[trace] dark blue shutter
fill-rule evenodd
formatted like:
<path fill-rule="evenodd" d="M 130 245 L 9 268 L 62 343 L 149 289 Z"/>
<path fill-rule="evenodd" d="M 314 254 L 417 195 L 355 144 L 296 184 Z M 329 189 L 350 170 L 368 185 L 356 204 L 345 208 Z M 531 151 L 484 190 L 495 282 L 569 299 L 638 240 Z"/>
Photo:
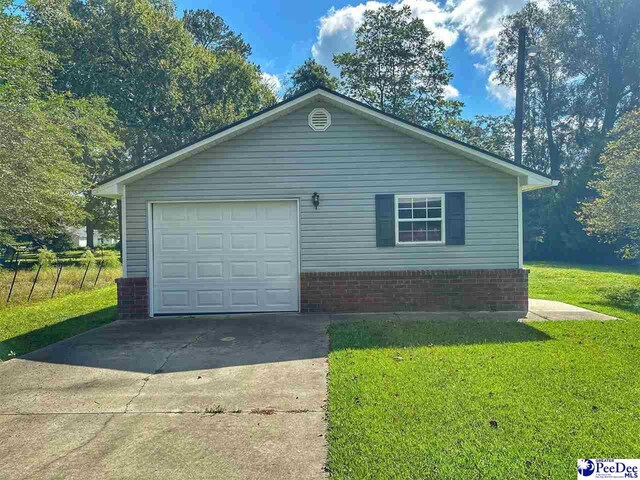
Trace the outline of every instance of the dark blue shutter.
<path fill-rule="evenodd" d="M 395 246 L 395 215 L 394 194 L 377 194 L 375 197 L 376 219 L 376 247 L 388 247 Z"/>
<path fill-rule="evenodd" d="M 465 245 L 465 196 L 464 192 L 447 192 L 445 195 L 445 232 L 447 245 Z"/>

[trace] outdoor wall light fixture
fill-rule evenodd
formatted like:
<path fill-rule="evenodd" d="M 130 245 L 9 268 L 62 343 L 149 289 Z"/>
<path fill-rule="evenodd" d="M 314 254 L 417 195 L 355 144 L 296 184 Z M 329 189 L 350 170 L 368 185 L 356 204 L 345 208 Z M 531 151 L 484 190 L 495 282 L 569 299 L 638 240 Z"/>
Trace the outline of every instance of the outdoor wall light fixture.
<path fill-rule="evenodd" d="M 318 193 L 316 192 L 314 192 L 311 197 L 314 208 L 317 210 L 318 207 L 320 202 L 320 198 Z"/>

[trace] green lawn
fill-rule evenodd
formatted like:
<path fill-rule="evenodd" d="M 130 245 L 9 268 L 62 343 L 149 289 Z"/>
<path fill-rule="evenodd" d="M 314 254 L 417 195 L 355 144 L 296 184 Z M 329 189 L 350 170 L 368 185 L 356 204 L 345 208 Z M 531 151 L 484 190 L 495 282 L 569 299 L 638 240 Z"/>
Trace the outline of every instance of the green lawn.
<path fill-rule="evenodd" d="M 0 309 L 0 361 L 8 359 L 15 355 L 20 355 L 96 327 L 103 325 L 116 319 L 116 286 L 112 286 L 68 295 L 27 305 L 18 305 Z"/>
<path fill-rule="evenodd" d="M 530 323 L 484 322 L 417 322 L 385 321 L 333 324 L 330 329 L 331 344 L 329 386 L 329 467 L 334 479 L 494 478 L 576 478 L 576 459 L 597 457 L 640 458 L 640 374 L 640 311 L 612 306 L 600 292 L 602 288 L 640 287 L 640 275 L 608 269 L 567 267 L 558 265 L 538 264 L 531 266 L 530 291 L 533 297 L 562 300 L 628 319 L 608 322 L 540 322 Z"/>

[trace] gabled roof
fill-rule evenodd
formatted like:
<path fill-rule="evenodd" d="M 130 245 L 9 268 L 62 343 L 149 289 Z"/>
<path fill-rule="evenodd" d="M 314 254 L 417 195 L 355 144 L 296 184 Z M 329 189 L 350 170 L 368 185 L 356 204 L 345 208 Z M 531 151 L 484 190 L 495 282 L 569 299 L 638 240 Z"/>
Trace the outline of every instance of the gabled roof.
<path fill-rule="evenodd" d="M 498 155 L 407 121 L 372 107 L 329 89 L 318 87 L 281 102 L 237 122 L 233 123 L 167 154 L 163 155 L 102 182 L 92 190 L 95 195 L 114 198 L 119 198 L 122 193 L 122 186 L 128 184 L 207 149 L 238 136 L 285 115 L 311 102 L 321 100 L 367 119 L 441 148 L 520 178 L 520 184 L 525 191 L 557 185 L 558 182 L 546 174 L 512 162 Z"/>

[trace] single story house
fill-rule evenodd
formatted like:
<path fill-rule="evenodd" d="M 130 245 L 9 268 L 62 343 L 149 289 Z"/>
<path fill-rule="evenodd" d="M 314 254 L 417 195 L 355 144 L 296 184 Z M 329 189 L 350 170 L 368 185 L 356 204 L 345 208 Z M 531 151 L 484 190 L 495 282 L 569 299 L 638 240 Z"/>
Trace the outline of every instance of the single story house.
<path fill-rule="evenodd" d="M 178 150 L 130 170 L 95 187 L 94 195 L 121 199 L 123 276 L 117 282 L 120 317 L 274 311 L 312 312 L 417 311 L 527 311 L 528 301 L 527 272 L 523 267 L 522 222 L 522 192 L 557 185 L 548 175 L 513 163 L 491 153 L 415 125 L 327 89 L 316 88 L 221 129 Z"/>

